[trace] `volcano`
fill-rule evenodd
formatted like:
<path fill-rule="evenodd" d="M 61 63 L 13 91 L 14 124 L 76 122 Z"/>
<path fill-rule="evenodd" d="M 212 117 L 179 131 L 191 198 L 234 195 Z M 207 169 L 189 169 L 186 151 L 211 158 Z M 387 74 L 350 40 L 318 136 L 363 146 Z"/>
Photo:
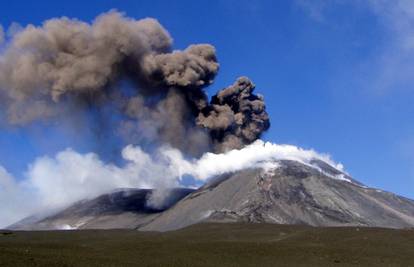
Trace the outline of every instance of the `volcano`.
<path fill-rule="evenodd" d="M 155 209 L 148 206 L 146 202 L 153 191 L 138 189 L 124 189 L 89 200 L 81 201 L 51 216 L 40 219 L 34 217 L 19 222 L 9 227 L 13 229 L 30 230 L 73 229 L 99 229 L 130 228 L 145 231 L 168 231 L 178 229 L 201 222 L 213 222 L 226 223 L 237 222 L 286 224 L 320 226 L 356 226 L 398 228 L 407 228 L 414 227 L 414 201 L 382 190 L 367 187 L 343 172 L 320 160 L 314 160 L 307 164 L 291 160 L 278 160 L 276 168 L 266 170 L 254 168 L 218 176 L 212 179 L 198 190 L 184 189 L 172 189 L 170 204 L 162 209 Z"/>

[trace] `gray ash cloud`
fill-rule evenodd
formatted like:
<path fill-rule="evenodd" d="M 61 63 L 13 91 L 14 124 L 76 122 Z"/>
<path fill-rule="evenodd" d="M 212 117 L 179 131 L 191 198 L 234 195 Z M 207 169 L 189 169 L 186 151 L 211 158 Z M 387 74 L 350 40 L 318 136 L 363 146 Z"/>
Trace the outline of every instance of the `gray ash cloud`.
<path fill-rule="evenodd" d="M 213 96 L 209 106 L 204 109 L 197 117 L 197 124 L 202 126 L 208 129 L 213 140 L 217 151 L 224 151 L 236 148 L 240 148 L 251 143 L 260 137 L 263 132 L 267 130 L 270 126 L 269 116 L 265 110 L 264 98 L 260 95 L 255 95 L 253 92 L 256 86 L 246 77 L 240 77 L 234 84 L 220 91 Z"/>
<path fill-rule="evenodd" d="M 117 11 L 110 11 L 99 16 L 91 23 L 63 17 L 48 20 L 40 26 L 28 25 L 6 40 L 4 52 L 0 56 L 0 103 L 9 123 L 23 125 L 41 120 L 62 119 L 75 113 L 72 109 L 86 109 L 92 107 L 97 111 L 109 108 L 120 115 L 115 125 L 100 122 L 98 127 L 105 125 L 117 128 L 116 133 L 124 138 L 127 142 L 136 144 L 147 143 L 168 144 L 192 155 L 198 155 L 207 151 L 219 152 L 235 148 L 239 148 L 256 140 L 269 126 L 269 120 L 262 97 L 253 93 L 254 86 L 248 78 L 244 77 L 238 79 L 235 84 L 220 91 L 209 102 L 204 88 L 212 83 L 219 69 L 215 48 L 208 44 L 194 44 L 181 51 L 173 51 L 172 46 L 172 38 L 157 20 L 149 18 L 138 20 L 132 19 Z M 130 89 L 126 94 L 121 81 L 128 81 Z"/>

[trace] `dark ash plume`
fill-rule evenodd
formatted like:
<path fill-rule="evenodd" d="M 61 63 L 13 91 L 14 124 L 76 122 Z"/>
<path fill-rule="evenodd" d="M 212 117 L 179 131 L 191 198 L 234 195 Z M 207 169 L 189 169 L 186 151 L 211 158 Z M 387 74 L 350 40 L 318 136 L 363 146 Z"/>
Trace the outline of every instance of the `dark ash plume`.
<path fill-rule="evenodd" d="M 116 132 L 128 142 L 138 144 L 148 143 L 169 144 L 189 154 L 198 155 L 209 150 L 222 151 L 234 148 L 239 148 L 259 138 L 262 132 L 268 129 L 269 122 L 262 97 L 253 94 L 254 85 L 246 78 L 240 78 L 234 85 L 219 92 L 209 103 L 204 88 L 213 82 L 219 68 L 214 47 L 208 44 L 194 44 L 181 51 L 173 51 L 171 38 L 168 32 L 154 19 L 149 18 L 140 20 L 131 19 L 116 11 L 111 11 L 97 17 L 91 24 L 65 17 L 46 21 L 39 27 L 30 25 L 20 30 L 6 41 L 6 50 L 0 57 L 0 103 L 10 122 L 14 124 L 23 124 L 41 119 L 72 116 L 74 108 L 87 110 L 92 107 L 97 111 L 110 107 L 114 113 L 120 114 Z M 130 81 L 131 92 L 126 93 L 120 81 Z M 108 124 L 100 122 L 92 127 L 101 127 Z M 102 121 L 107 113 L 102 113 Z"/>
<path fill-rule="evenodd" d="M 125 113 L 129 116 L 130 120 L 124 120 L 120 129 L 122 136 L 131 143 L 144 143 L 147 141 L 156 141 L 160 143 L 167 143 L 175 147 L 192 155 L 199 155 L 209 150 L 210 144 L 210 139 L 207 133 L 202 129 L 194 125 L 194 115 L 190 108 L 190 104 L 179 90 L 171 88 L 165 98 L 153 105 L 146 104 L 145 99 L 141 96 L 134 97 L 128 100 L 125 109 Z M 153 140 L 154 137 L 158 140 Z"/>
<path fill-rule="evenodd" d="M 28 106 L 26 114 L 38 114 L 39 118 L 52 112 L 35 110 L 37 105 L 31 105 L 33 100 L 40 99 L 50 101 L 53 109 L 63 97 L 82 98 L 105 93 L 106 86 L 116 79 L 121 71 L 122 64 L 128 57 L 137 62 L 141 61 L 146 54 L 169 52 L 172 41 L 167 31 L 155 19 L 133 20 L 125 17 L 120 13 L 113 11 L 101 15 L 90 25 L 81 21 L 64 18 L 47 20 L 41 27 L 29 25 L 14 36 L 0 62 L 0 88 L 7 90 L 8 97 L 17 103 L 22 102 Z M 20 119 L 25 122 L 26 118 Z"/>
<path fill-rule="evenodd" d="M 265 104 L 262 96 L 253 94 L 255 86 L 247 77 L 240 77 L 233 85 L 220 91 L 213 97 L 209 106 L 197 117 L 197 124 L 209 129 L 217 151 L 224 151 L 236 148 L 240 148 L 247 144 L 251 143 L 260 137 L 262 133 L 270 127 L 269 117 L 265 109 Z"/>
<path fill-rule="evenodd" d="M 161 86 L 178 87 L 201 87 L 209 84 L 213 82 L 214 77 L 218 70 L 218 65 L 215 53 L 215 48 L 207 44 L 202 45 L 192 45 L 183 51 L 174 51 L 173 53 L 163 54 L 152 54 L 145 57 L 142 66 L 142 73 L 144 73 L 146 78 L 150 80 L 153 84 Z"/>

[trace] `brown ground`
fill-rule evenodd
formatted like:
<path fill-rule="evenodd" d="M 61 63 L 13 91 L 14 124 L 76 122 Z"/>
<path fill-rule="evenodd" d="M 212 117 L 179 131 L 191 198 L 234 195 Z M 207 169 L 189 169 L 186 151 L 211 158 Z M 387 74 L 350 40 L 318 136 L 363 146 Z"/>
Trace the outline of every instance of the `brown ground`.
<path fill-rule="evenodd" d="M 102 230 L 31 232 L 14 232 L 0 231 L 0 266 L 163 266 L 328 266 L 414 266 L 414 230 L 397 230 L 373 228 L 315 228 L 303 226 L 295 226 L 260 224 L 200 224 L 178 231 L 162 233 L 141 232 L 130 230 Z"/>

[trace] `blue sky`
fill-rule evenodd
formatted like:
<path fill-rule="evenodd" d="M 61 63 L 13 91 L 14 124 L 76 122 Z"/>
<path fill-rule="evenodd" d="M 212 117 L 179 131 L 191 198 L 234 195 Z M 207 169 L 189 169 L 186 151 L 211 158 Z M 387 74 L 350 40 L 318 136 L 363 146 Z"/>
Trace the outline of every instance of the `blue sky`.
<path fill-rule="evenodd" d="M 407 0 L 383 1 L 324 1 L 320 0 L 270 1 L 227 0 L 217 1 L 70 1 L 64 4 L 54 1 L 1 1 L 0 6 L 0 23 L 6 31 L 13 22 L 23 25 L 30 23 L 38 25 L 44 20 L 54 17 L 67 16 L 89 21 L 101 13 L 115 8 L 134 18 L 155 17 L 168 30 L 174 39 L 174 48 L 181 49 L 193 43 L 211 43 L 216 47 L 221 69 L 215 83 L 207 90 L 211 93 L 234 82 L 237 77 L 246 75 L 256 83 L 258 93 L 264 94 L 272 125 L 264 139 L 279 143 L 289 143 L 331 154 L 335 160 L 343 163 L 347 171 L 363 183 L 414 198 L 414 75 L 410 75 L 414 67 L 414 26 L 414 5 Z M 85 152 L 98 149 L 91 144 L 92 134 L 79 141 L 74 133 L 54 127 L 46 128 L 33 125 L 23 128 L 0 128 L 0 164 L 16 175 L 25 170 L 27 165 L 40 155 L 51 154 L 68 147 Z"/>

